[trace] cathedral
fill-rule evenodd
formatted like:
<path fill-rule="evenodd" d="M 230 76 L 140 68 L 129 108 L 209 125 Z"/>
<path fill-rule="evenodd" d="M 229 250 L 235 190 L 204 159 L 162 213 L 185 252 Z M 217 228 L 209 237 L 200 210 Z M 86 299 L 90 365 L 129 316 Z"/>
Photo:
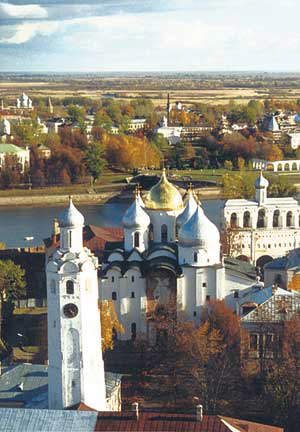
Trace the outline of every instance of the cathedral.
<path fill-rule="evenodd" d="M 234 295 L 235 290 L 243 289 L 253 284 L 253 280 L 242 277 L 233 277 L 225 268 L 221 254 L 220 234 L 218 228 L 207 218 L 200 203 L 191 189 L 187 191 L 185 201 L 175 186 L 169 182 L 164 169 L 160 180 L 143 198 L 137 189 L 134 201 L 125 213 L 122 222 L 124 229 L 124 241 L 106 243 L 99 282 L 99 295 L 102 300 L 112 300 L 120 322 L 126 333 L 115 336 L 123 340 L 134 339 L 137 333 L 145 335 L 148 340 L 155 342 L 157 337 L 155 317 L 157 313 L 174 306 L 178 315 L 197 324 L 200 320 L 202 307 L 211 300 L 222 299 L 230 300 Z"/>

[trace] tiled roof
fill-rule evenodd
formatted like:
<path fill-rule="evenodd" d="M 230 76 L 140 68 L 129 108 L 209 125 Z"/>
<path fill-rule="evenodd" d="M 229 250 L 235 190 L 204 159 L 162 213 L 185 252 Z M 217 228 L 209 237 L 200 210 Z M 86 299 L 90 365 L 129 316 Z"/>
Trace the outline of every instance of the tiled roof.
<path fill-rule="evenodd" d="M 204 415 L 202 421 L 197 421 L 195 415 L 187 414 L 172 414 L 141 412 L 137 421 L 132 412 L 99 412 L 95 430 L 100 432 L 105 431 L 110 431 L 119 432 L 123 431 L 150 432 L 154 431 L 161 432 L 235 432 L 283 432 L 282 428 L 264 425 L 243 420 L 234 419 L 220 416 L 208 416 Z M 86 411 L 87 407 L 83 406 L 78 408 Z"/>

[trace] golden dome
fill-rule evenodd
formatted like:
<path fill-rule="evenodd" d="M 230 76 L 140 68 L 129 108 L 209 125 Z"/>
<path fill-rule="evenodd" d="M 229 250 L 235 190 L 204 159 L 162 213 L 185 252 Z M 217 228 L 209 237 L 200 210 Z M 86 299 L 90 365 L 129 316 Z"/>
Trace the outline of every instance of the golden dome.
<path fill-rule="evenodd" d="M 151 188 L 145 199 L 145 206 L 147 209 L 171 211 L 172 210 L 179 210 L 183 208 L 183 202 L 182 197 L 180 193 L 175 186 L 168 181 L 166 175 L 164 168 L 162 174 L 160 181 L 155 185 Z"/>

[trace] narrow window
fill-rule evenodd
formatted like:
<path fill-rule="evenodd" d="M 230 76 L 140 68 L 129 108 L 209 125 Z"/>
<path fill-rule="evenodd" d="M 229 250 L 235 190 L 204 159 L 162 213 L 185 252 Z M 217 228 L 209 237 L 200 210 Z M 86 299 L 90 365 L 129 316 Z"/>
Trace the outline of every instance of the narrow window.
<path fill-rule="evenodd" d="M 198 260 L 198 255 L 196 251 L 194 254 L 194 262 L 197 262 Z"/>
<path fill-rule="evenodd" d="M 111 277 L 111 282 L 114 283 L 114 276 Z"/>
<path fill-rule="evenodd" d="M 53 327 L 56 328 L 56 320 L 54 320 L 53 323 Z"/>
<path fill-rule="evenodd" d="M 131 277 L 131 282 L 134 282 L 135 278 L 134 280 L 134 276 Z"/>
<path fill-rule="evenodd" d="M 196 317 L 197 313 L 198 312 L 194 311 L 193 316 Z"/>
<path fill-rule="evenodd" d="M 68 280 L 66 284 L 66 293 L 70 295 L 73 295 L 74 293 L 74 285 L 73 281 L 69 280 Z"/>
<path fill-rule="evenodd" d="M 168 241 L 168 234 L 167 227 L 165 224 L 161 226 L 161 242 L 163 243 Z"/>
<path fill-rule="evenodd" d="M 140 245 L 140 234 L 137 232 L 135 232 L 134 235 L 134 247 L 138 248 Z"/>
<path fill-rule="evenodd" d="M 206 301 L 209 302 L 210 300 L 210 295 L 206 295 Z"/>
<path fill-rule="evenodd" d="M 258 335 L 256 334 L 250 334 L 250 350 L 257 350 L 258 348 Z"/>
<path fill-rule="evenodd" d="M 117 300 L 117 293 L 116 292 L 112 292 L 112 300 Z"/>
<path fill-rule="evenodd" d="M 135 292 L 131 292 L 131 298 L 135 298 Z"/>
<path fill-rule="evenodd" d="M 73 247 L 72 246 L 72 231 L 70 231 L 69 234 L 69 248 Z"/>
<path fill-rule="evenodd" d="M 131 339 L 134 341 L 136 338 L 136 323 L 132 323 L 131 326 Z"/>

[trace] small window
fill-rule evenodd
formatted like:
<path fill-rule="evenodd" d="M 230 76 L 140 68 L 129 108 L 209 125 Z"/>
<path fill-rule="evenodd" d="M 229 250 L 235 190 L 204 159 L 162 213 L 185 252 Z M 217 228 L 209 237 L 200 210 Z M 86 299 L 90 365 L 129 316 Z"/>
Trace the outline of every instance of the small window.
<path fill-rule="evenodd" d="M 206 295 L 206 301 L 209 302 L 210 300 L 210 295 Z"/>
<path fill-rule="evenodd" d="M 164 243 L 168 241 L 168 230 L 166 225 L 164 223 L 161 227 L 161 242 Z"/>
<path fill-rule="evenodd" d="M 135 232 L 134 235 L 134 247 L 136 248 L 140 247 L 140 236 L 139 232 Z"/>
<path fill-rule="evenodd" d="M 196 251 L 194 254 L 194 262 L 197 262 L 198 260 L 198 255 Z"/>
<path fill-rule="evenodd" d="M 73 281 L 69 280 L 68 280 L 66 284 L 66 293 L 69 295 L 73 295 L 74 293 L 74 285 Z"/>
<path fill-rule="evenodd" d="M 111 281 L 113 284 L 115 279 L 114 276 L 111 277 Z"/>
<path fill-rule="evenodd" d="M 135 279 L 134 276 L 131 276 L 131 282 L 134 282 Z"/>
<path fill-rule="evenodd" d="M 56 320 L 54 320 L 53 323 L 53 328 L 56 328 Z"/>
<path fill-rule="evenodd" d="M 196 317 L 197 313 L 198 312 L 194 311 L 193 316 Z"/>
<path fill-rule="evenodd" d="M 77 385 L 76 384 L 75 380 L 72 380 L 72 386 L 73 388 Z"/>
<path fill-rule="evenodd" d="M 206 287 L 207 286 L 206 282 L 203 282 L 202 285 L 202 287 Z"/>
<path fill-rule="evenodd" d="M 117 293 L 116 292 L 112 292 L 112 300 L 117 300 Z"/>
<path fill-rule="evenodd" d="M 131 298 L 135 298 L 135 292 L 131 292 Z"/>

